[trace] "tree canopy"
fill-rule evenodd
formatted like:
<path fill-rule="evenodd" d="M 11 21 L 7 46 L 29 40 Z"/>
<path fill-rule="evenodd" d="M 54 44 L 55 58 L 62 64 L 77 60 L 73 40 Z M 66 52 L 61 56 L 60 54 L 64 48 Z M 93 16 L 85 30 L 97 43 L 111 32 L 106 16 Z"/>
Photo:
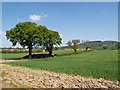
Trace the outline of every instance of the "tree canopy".
<path fill-rule="evenodd" d="M 6 30 L 6 35 L 7 39 L 9 39 L 12 43 L 14 47 L 17 43 L 19 44 L 23 47 L 27 46 L 29 50 L 29 58 L 31 58 L 32 52 L 33 45 L 34 46 L 45 46 L 51 56 L 52 54 L 53 46 L 55 45 L 59 45 L 61 44 L 61 40 L 62 40 L 60 37 L 59 33 L 56 31 L 49 30 L 46 26 L 42 26 L 42 25 L 37 26 L 37 24 L 32 22 L 21 22 L 19 23 L 13 28 L 7 31 Z"/>
<path fill-rule="evenodd" d="M 54 31 L 47 29 L 47 27 L 40 25 L 39 24 L 38 29 L 40 32 L 41 38 L 42 36 L 41 42 L 42 40 L 42 46 L 44 46 L 49 53 L 50 57 L 52 54 L 53 46 L 56 45 L 60 45 L 61 44 L 61 40 L 62 40 L 58 32 L 56 31 Z"/>

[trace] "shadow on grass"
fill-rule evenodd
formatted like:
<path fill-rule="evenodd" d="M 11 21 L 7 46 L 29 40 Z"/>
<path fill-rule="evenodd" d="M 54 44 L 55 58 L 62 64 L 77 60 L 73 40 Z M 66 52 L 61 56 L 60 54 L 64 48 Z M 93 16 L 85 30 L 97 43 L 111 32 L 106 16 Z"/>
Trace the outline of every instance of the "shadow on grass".
<path fill-rule="evenodd" d="M 31 59 L 36 58 L 43 58 L 54 57 L 53 55 L 45 54 L 32 54 L 31 58 L 32 57 Z M 27 55 L 23 57 L 24 59 L 29 58 L 29 55 Z"/>
<path fill-rule="evenodd" d="M 19 60 L 23 58 L 3 58 L 1 59 L 8 60 Z"/>

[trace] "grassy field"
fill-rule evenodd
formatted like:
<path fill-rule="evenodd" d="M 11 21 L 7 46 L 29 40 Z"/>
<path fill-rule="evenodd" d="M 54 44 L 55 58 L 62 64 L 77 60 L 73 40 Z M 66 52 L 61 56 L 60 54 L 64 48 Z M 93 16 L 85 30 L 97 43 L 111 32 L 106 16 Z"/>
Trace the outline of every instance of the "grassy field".
<path fill-rule="evenodd" d="M 82 76 L 98 78 L 104 78 L 110 80 L 118 80 L 118 51 L 116 50 L 97 50 L 99 51 L 94 51 L 81 53 L 74 55 L 67 56 L 53 57 L 41 59 L 29 59 L 24 62 L 11 62 L 7 64 L 9 64 L 17 66 L 28 67 L 34 69 L 39 69 L 51 71 L 63 73 L 73 74 L 77 74 Z M 13 57 L 11 58 L 21 57 L 25 55 L 26 54 L 22 53 L 20 54 L 3 54 L 3 57 L 9 58 Z M 66 51 L 62 50 L 64 51 L 57 51 L 53 53 L 57 53 L 61 52 L 65 53 L 70 52 L 69 50 L 67 51 Z"/>
<path fill-rule="evenodd" d="M 28 55 L 28 53 L 3 53 L 1 58 L 0 56 L 0 58 L 7 59 L 17 59 L 21 58 L 26 55 Z M 61 55 L 74 53 L 75 52 L 71 49 L 67 49 L 63 50 L 59 50 L 53 51 L 53 54 Z M 76 51 L 78 52 L 76 53 L 79 53 L 83 51 L 80 49 Z M 34 54 L 40 54 L 38 53 L 31 53 Z M 45 52 L 43 53 L 47 53 L 49 52 Z M 42 53 L 44 52 L 39 52 Z"/>
<path fill-rule="evenodd" d="M 3 53 L 1 58 L 4 59 L 18 59 L 28 54 L 29 53 Z"/>

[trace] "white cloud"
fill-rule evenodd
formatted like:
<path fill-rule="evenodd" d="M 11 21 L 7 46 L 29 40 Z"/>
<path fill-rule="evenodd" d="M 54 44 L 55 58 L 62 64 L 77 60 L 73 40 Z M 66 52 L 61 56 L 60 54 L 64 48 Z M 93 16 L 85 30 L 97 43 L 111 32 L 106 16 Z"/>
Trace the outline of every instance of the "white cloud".
<path fill-rule="evenodd" d="M 42 16 L 41 15 L 37 15 L 33 14 L 35 15 L 30 15 L 29 18 L 30 20 L 35 21 L 40 21 Z"/>

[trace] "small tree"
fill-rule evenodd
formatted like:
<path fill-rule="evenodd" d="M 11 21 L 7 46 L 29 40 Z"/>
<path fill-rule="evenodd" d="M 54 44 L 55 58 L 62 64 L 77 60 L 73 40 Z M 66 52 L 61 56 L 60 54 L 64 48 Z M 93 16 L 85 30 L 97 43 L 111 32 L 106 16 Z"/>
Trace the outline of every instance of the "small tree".
<path fill-rule="evenodd" d="M 66 44 L 73 49 L 76 54 L 78 47 L 79 49 L 80 40 L 79 39 L 75 39 L 71 41 L 66 42 L 68 43 Z"/>
<path fill-rule="evenodd" d="M 32 54 L 32 50 L 33 46 L 36 44 L 36 39 L 35 39 L 37 35 L 37 31 L 38 31 L 37 29 L 37 25 L 35 23 L 31 22 L 21 22 L 23 23 L 19 23 L 13 28 L 8 31 L 6 31 L 6 35 L 7 39 L 9 39 L 12 43 L 14 47 L 17 43 L 19 44 L 23 47 L 27 46 L 29 50 L 29 57 L 30 59 Z"/>
<path fill-rule="evenodd" d="M 86 52 L 89 48 L 87 45 L 85 48 L 85 50 Z"/>
<path fill-rule="evenodd" d="M 90 47 L 89 42 L 87 39 L 86 41 L 84 41 L 85 50 L 86 52 L 89 48 Z"/>

